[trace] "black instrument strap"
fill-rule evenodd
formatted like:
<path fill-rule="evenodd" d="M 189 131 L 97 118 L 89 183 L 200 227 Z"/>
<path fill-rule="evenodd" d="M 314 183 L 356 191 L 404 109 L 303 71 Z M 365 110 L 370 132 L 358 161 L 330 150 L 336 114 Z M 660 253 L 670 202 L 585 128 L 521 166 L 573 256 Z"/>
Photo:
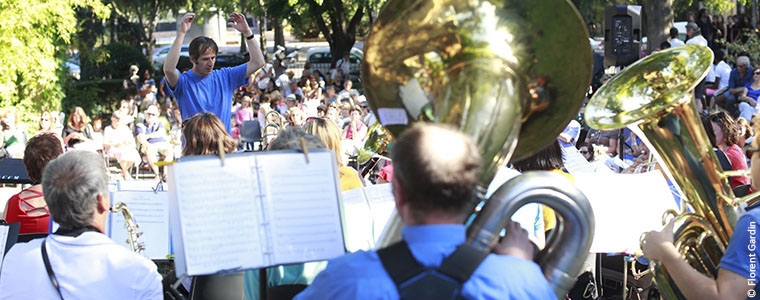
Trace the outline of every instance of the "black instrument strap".
<path fill-rule="evenodd" d="M 414 276 L 424 271 L 424 267 L 414 258 L 406 242 L 403 240 L 385 248 L 379 249 L 377 253 L 386 271 L 393 280 L 397 288 L 403 283 Z"/>
<path fill-rule="evenodd" d="M 446 258 L 444 260 L 438 270 L 440 272 L 457 280 L 462 284 L 466 282 L 482 262 L 489 254 L 489 252 L 478 250 L 470 245 L 462 244 L 450 255 Z"/>
<path fill-rule="evenodd" d="M 48 239 L 44 239 L 41 246 L 41 252 L 44 264 L 48 275 L 51 282 L 55 288 L 61 300 L 62 298 L 63 300 L 62 294 L 60 290 L 59 284 L 56 278 L 49 260 L 46 249 L 46 240 Z"/>
<path fill-rule="evenodd" d="M 393 280 L 398 289 L 402 283 L 423 272 L 425 269 L 413 256 L 406 242 L 403 240 L 390 246 L 377 251 L 379 257 L 386 271 Z M 469 245 L 462 244 L 450 255 L 443 261 L 438 271 L 456 280 L 462 285 L 468 280 L 484 259 L 488 256 L 489 252 L 478 250 Z"/>

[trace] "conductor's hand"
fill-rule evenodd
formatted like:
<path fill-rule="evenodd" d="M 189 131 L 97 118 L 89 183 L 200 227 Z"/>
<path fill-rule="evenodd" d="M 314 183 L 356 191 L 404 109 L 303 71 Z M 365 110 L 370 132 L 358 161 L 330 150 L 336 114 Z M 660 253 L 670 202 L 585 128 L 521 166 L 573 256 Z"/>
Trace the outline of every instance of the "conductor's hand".
<path fill-rule="evenodd" d="M 186 34 L 189 30 L 194 19 L 195 19 L 196 15 L 193 13 L 187 13 L 182 17 L 179 28 L 179 32 L 182 34 Z"/>
<path fill-rule="evenodd" d="M 506 229 L 506 234 L 493 249 L 495 253 L 503 255 L 510 255 L 529 260 L 533 260 L 536 248 L 533 245 L 528 238 L 528 232 L 524 229 L 516 222 L 510 221 Z"/>
<path fill-rule="evenodd" d="M 676 251 L 675 247 L 673 243 L 674 237 L 673 230 L 674 224 L 674 220 L 671 220 L 662 231 L 651 231 L 647 233 L 643 241 L 641 242 L 642 250 L 648 259 L 653 260 L 661 261 L 669 251 Z"/>
<path fill-rule="evenodd" d="M 247 36 L 251 35 L 253 33 L 247 23 L 247 21 L 244 15 L 240 13 L 235 12 L 230 15 L 230 19 L 229 20 L 228 25 L 233 27 L 234 28 L 239 32 Z"/>

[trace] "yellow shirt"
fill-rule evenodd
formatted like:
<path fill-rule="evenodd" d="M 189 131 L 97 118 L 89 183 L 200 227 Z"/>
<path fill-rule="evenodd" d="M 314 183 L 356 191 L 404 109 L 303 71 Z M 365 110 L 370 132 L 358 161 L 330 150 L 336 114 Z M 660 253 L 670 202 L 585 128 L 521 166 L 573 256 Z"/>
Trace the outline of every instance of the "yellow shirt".
<path fill-rule="evenodd" d="M 363 187 L 363 185 L 359 177 L 357 172 L 353 168 L 345 166 L 341 166 L 343 167 L 339 167 L 340 178 L 341 190 L 344 191 L 353 189 Z"/>
<path fill-rule="evenodd" d="M 544 220 L 544 227 L 545 231 L 551 230 L 555 228 L 557 223 L 556 218 L 555 212 L 550 208 L 548 206 L 542 205 L 542 213 Z M 563 175 L 567 178 L 572 182 L 574 182 L 574 179 L 571 174 L 569 174 L 560 170 L 554 170 L 552 171 Z"/>

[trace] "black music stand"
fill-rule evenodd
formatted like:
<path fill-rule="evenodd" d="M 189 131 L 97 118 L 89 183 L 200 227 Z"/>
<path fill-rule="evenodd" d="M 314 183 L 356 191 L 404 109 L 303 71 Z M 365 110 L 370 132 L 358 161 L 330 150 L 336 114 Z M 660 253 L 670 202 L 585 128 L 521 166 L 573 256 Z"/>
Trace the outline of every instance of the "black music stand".
<path fill-rule="evenodd" d="M 22 159 L 6 158 L 0 160 L 0 184 L 31 184 L 32 182 L 29 177 Z"/>

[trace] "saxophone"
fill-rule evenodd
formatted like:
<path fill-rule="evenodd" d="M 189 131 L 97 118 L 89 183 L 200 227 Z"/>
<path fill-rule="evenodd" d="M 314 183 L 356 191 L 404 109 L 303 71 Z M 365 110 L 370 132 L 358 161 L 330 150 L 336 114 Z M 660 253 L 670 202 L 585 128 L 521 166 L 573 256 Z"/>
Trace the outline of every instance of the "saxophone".
<path fill-rule="evenodd" d="M 145 245 L 137 239 L 144 233 L 136 231 L 139 226 L 134 220 L 133 216 L 125 203 L 119 202 L 113 207 L 109 210 L 113 213 L 121 212 L 125 220 L 125 226 L 127 233 L 127 242 L 130 247 L 132 251 L 138 254 L 142 254 L 142 251 L 145 250 Z"/>

